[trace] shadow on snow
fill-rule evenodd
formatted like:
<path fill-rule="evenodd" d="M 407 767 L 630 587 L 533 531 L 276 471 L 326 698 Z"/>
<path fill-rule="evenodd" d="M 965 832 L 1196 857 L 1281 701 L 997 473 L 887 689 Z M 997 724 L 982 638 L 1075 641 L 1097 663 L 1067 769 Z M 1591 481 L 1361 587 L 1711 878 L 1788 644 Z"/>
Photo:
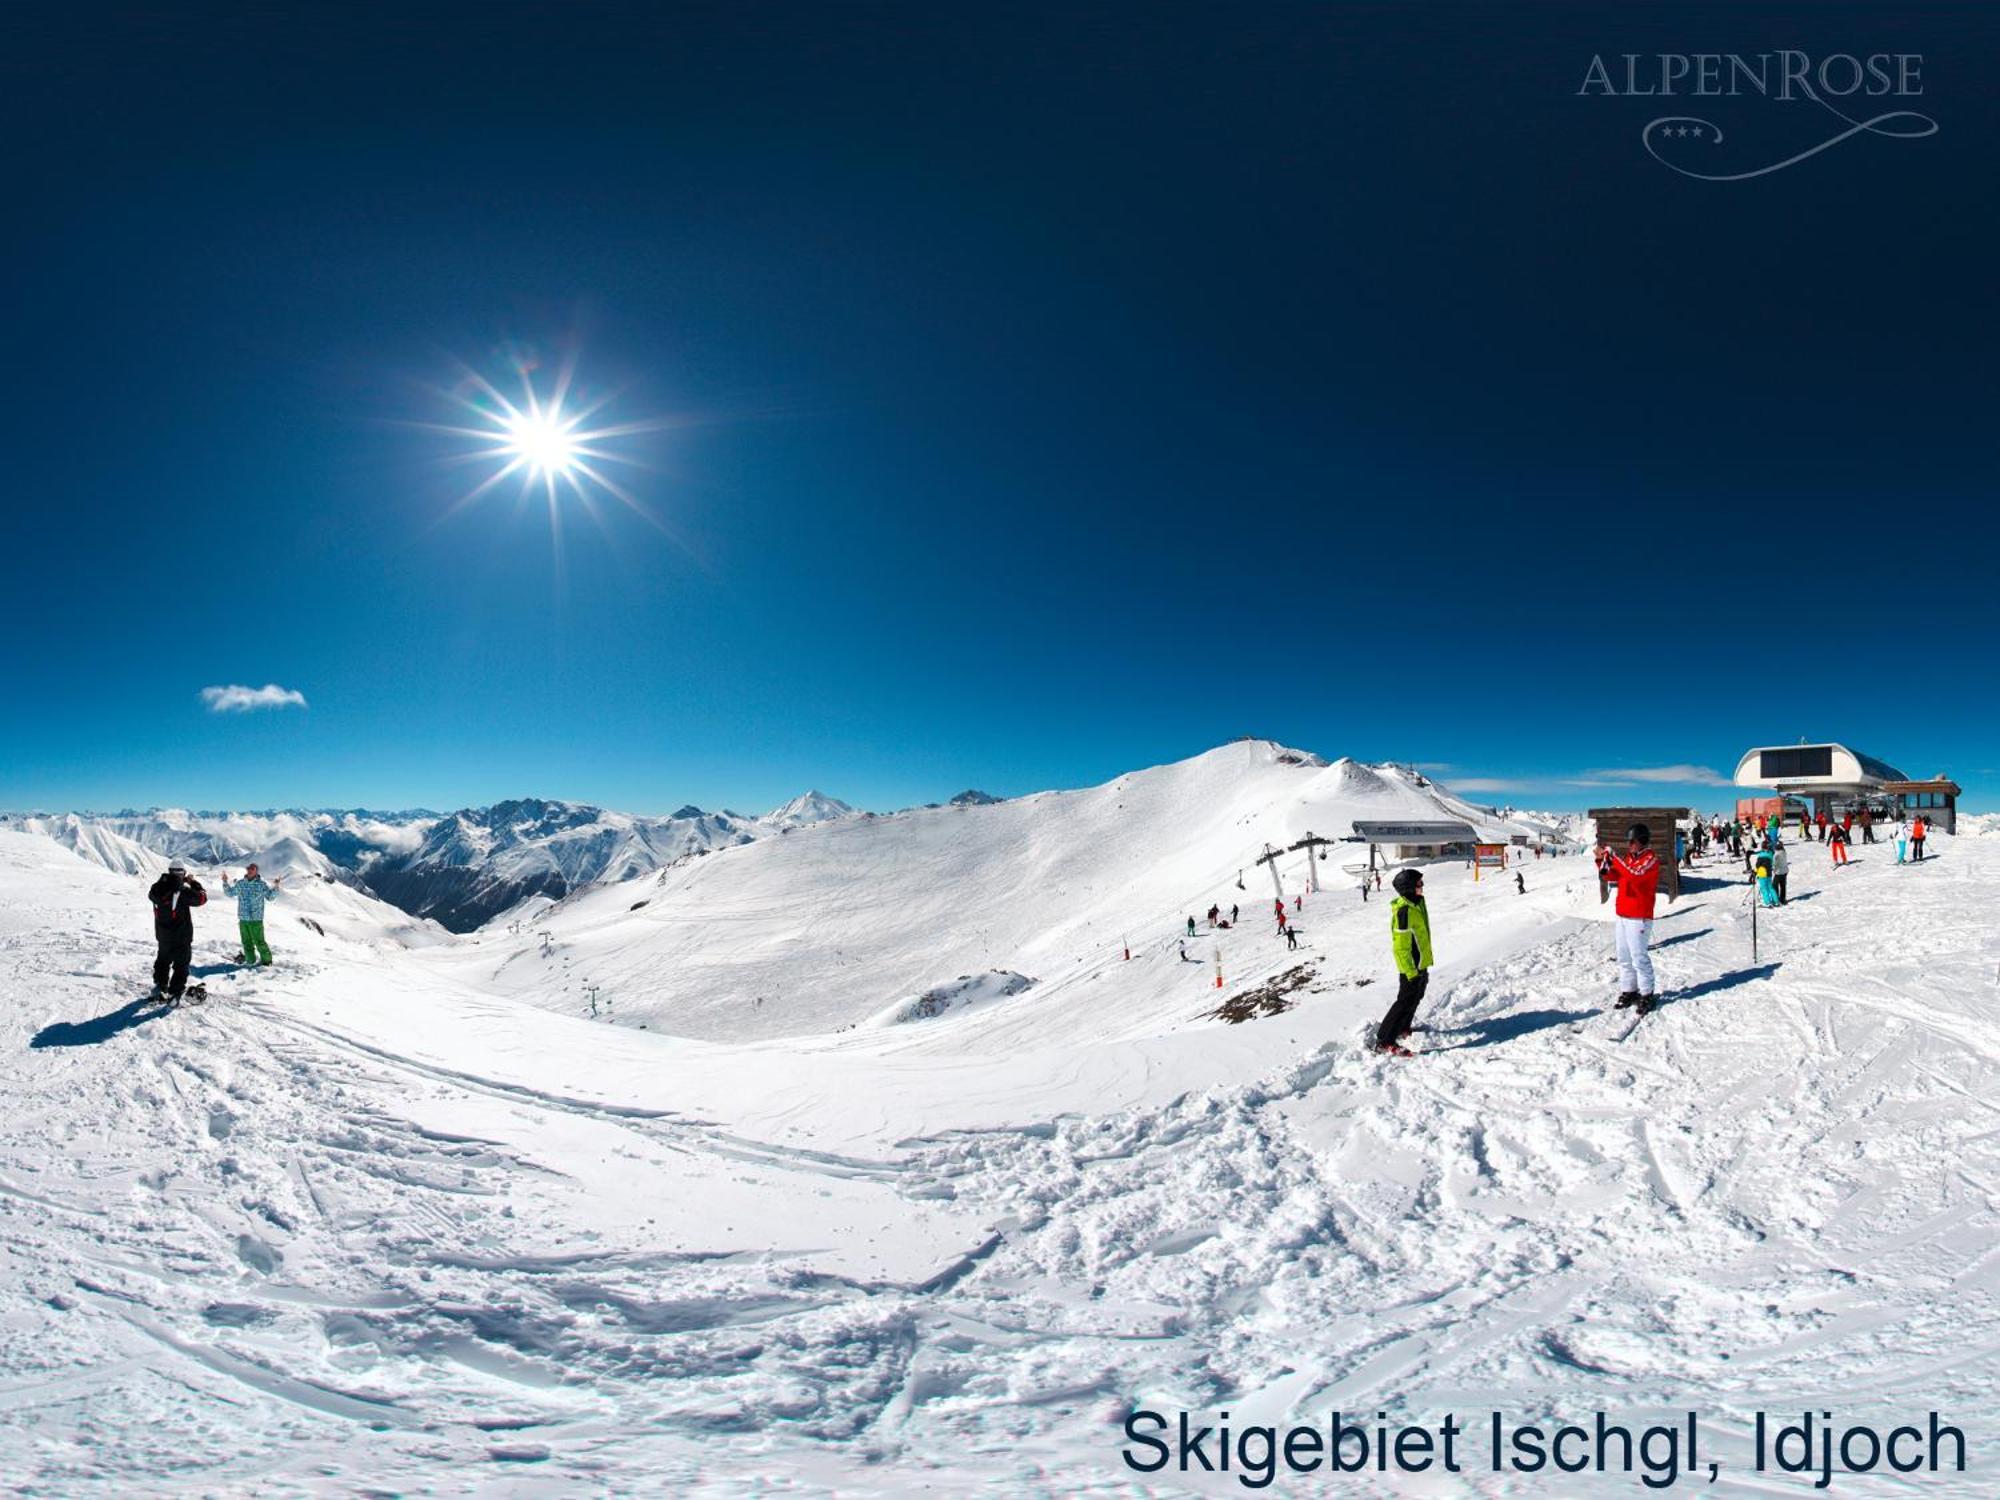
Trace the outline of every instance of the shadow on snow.
<path fill-rule="evenodd" d="M 1691 941 L 1712 933 L 1714 928 L 1705 928 L 1695 931 L 1681 934 L 1661 940 L 1651 946 L 1655 951 L 1670 946 Z"/>
<path fill-rule="evenodd" d="M 1466 1026 L 1430 1032 L 1438 1045 L 1424 1050 L 1450 1050 L 1496 1045 L 1559 1026 L 1569 1025 L 1594 1015 L 1595 1011 L 1541 1009 L 1517 1012 L 1485 1019 Z"/>
<path fill-rule="evenodd" d="M 1779 962 L 1773 961 L 1754 966 L 1730 971 L 1660 998 L 1662 1007 L 1698 998 L 1745 984 L 1770 978 L 1780 966 Z"/>
<path fill-rule="evenodd" d="M 1743 882 L 1733 878 L 1688 874 L 1681 881 L 1679 895 L 1683 897 L 1739 887 Z"/>
<path fill-rule="evenodd" d="M 55 1022 L 41 1029 L 29 1042 L 30 1049 L 93 1045 L 168 1013 L 169 1007 L 143 997 L 129 1003 L 117 1011 L 79 1023 Z"/>
<path fill-rule="evenodd" d="M 1513 1041 L 1538 1032 L 1573 1024 L 1603 1013 L 1598 1009 L 1576 1010 L 1540 1009 L 1518 1012 L 1484 1019 L 1465 1026 L 1446 1029 L 1421 1028 L 1435 1041 L 1425 1051 L 1455 1050 L 1489 1046 Z M 1680 991 L 1661 996 L 1660 1008 L 1772 977 L 1781 965 L 1775 961 L 1724 973 Z M 1681 942 L 1705 935 L 1708 930 L 1678 936 L 1667 942 Z"/>

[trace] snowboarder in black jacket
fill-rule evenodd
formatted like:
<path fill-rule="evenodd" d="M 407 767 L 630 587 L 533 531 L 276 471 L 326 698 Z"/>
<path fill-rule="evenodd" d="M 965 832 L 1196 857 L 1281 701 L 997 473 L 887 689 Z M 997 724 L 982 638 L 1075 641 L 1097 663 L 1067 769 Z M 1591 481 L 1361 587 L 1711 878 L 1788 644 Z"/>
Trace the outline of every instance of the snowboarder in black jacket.
<path fill-rule="evenodd" d="M 155 934 L 158 946 L 154 972 L 154 997 L 178 1001 L 185 991 L 190 966 L 193 935 L 192 909 L 207 902 L 206 892 L 200 882 L 192 877 L 181 860 L 171 862 L 168 872 L 155 882 L 148 894 L 153 907 Z"/>

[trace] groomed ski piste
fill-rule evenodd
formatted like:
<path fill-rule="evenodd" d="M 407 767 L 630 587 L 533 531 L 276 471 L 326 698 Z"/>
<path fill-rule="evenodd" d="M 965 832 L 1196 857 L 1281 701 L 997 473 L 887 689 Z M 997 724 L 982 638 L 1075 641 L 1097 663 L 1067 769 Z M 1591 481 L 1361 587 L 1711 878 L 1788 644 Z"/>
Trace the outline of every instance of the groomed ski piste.
<path fill-rule="evenodd" d="M 289 882 L 267 917 L 278 966 L 235 969 L 233 907 L 215 886 L 196 923 L 203 1006 L 145 1006 L 152 948 L 144 882 L 30 832 L 0 832 L 0 940 L 13 993 L 0 1028 L 0 1445 L 8 1490 L 24 1494 L 1243 1494 L 1239 1474 L 1135 1473 L 1120 1458 L 1133 1408 L 1279 1426 L 1362 1419 L 1671 1422 L 1698 1410 L 1718 1494 L 1810 1493 L 1812 1477 L 1751 1472 L 1749 1426 L 1758 1410 L 1888 1427 L 1938 1410 L 1972 1439 L 1967 1473 L 1836 1479 L 1836 1493 L 1992 1494 L 2000 1286 L 2000 1005 L 2000 839 L 1972 818 L 1912 868 L 1872 844 L 1835 872 L 1818 845 L 1795 847 L 1789 906 L 1752 917 L 1740 863 L 1711 856 L 1655 928 L 1662 1006 L 1619 1043 L 1609 919 L 1586 856 L 1526 861 L 1526 886 L 1443 863 L 1425 868 L 1438 963 L 1412 1061 L 1378 1058 L 1362 1042 L 1393 994 L 1386 905 L 1335 865 L 1296 914 L 1298 950 L 1278 938 L 1259 850 L 1416 807 L 1413 782 L 1251 741 L 1080 792 L 842 822 L 703 856 L 456 939 L 339 885 Z M 1634 1475 L 1496 1476 L 1479 1460 L 1458 1474 L 1278 1477 L 1276 1491 L 1451 1495 L 1643 1493 Z M 1241 905 L 1242 926 L 1211 934 L 1209 904 Z M 1299 894 L 1303 855 L 1286 855 L 1280 877 Z"/>

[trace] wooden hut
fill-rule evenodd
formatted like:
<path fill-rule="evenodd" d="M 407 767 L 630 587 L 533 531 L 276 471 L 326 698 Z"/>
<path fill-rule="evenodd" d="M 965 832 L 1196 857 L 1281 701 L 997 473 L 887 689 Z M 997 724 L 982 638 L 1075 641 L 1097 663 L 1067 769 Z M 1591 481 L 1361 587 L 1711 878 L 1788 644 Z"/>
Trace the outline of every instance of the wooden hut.
<path fill-rule="evenodd" d="M 1692 817 L 1692 811 L 1683 807 L 1618 807 L 1589 810 L 1587 815 L 1594 821 L 1597 842 L 1618 851 L 1623 851 L 1628 830 L 1633 823 L 1645 823 L 1652 836 L 1651 848 L 1659 858 L 1662 872 L 1660 886 L 1673 899 L 1681 893 L 1680 867 L 1674 856 L 1674 840 L 1679 823 Z M 1600 878 L 1600 902 L 1609 899 L 1609 886 Z"/>

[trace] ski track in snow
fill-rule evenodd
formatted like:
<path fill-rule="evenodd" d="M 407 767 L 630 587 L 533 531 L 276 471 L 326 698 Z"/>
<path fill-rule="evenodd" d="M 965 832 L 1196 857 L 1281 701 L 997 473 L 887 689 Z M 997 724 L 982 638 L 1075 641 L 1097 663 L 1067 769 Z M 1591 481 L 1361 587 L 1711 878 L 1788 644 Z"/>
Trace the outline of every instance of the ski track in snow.
<path fill-rule="evenodd" d="M 1232 1028 L 1168 1018 L 1198 1045 L 1151 1054 L 1113 1108 L 1088 1064 L 1015 1108 L 954 1100 L 966 1060 L 903 1044 L 803 1041 L 695 1054 L 728 1080 L 683 1110 L 608 1051 L 601 1074 L 574 1078 L 562 1038 L 671 1052 L 684 1044 L 530 1014 L 353 943 L 299 938 L 274 972 L 217 974 L 209 1004 L 139 1021 L 87 1045 L 29 1047 L 33 1036 L 109 1014 L 144 991 L 151 944 L 120 882 L 24 835 L 0 835 L 0 947 L 16 980 L 0 1150 L 0 1419 L 15 1493 L 959 1493 L 979 1484 L 1018 1494 L 1240 1493 L 1234 1477 L 1139 1477 L 1119 1465 L 1120 1423 L 1132 1405 L 1319 1424 L 1328 1412 L 1651 1418 L 1697 1408 L 1721 1447 L 1723 1494 L 1805 1489 L 1747 1471 L 1750 1414 L 1832 1406 L 1856 1422 L 1944 1411 L 1981 1447 L 2000 1351 L 2000 1107 L 1987 1097 L 2000 1031 L 1993 1008 L 2000 839 L 1942 839 L 1935 863 L 1903 871 L 1873 851 L 1836 877 L 1805 852 L 1753 963 L 1742 887 L 1717 881 L 1664 912 L 1656 961 L 1669 1000 L 1621 1043 L 1607 1000 L 1610 941 L 1580 867 L 1534 872 L 1548 898 L 1454 969 L 1450 887 L 1438 896 L 1440 971 L 1415 1062 L 1383 1062 L 1358 1045 L 1391 988 L 1316 987 L 1293 1013 Z M 801 1061 L 865 1080 L 870 1057 L 917 1103 L 836 1121 L 840 1100 L 804 1099 L 781 1139 L 757 1080 Z M 1630 1493 L 1628 1476 L 1538 1488 L 1474 1470 L 1454 1479 L 1341 1481 L 1359 1494 Z M 1383 907 L 1314 925 L 1322 971 L 1384 972 Z M 1990 1465 L 1969 1475 L 1841 1481 L 1842 1493 L 1992 1493 Z M 1072 1051 L 1127 1056 L 1130 1027 L 1081 1018 Z M 1272 941 L 1243 986 L 1299 961 Z M 541 1027 L 519 1051 L 484 1043 L 511 1022 Z M 359 986 L 392 997 L 364 1015 L 342 1007 Z M 1017 1038 L 1004 1019 L 965 1036 Z M 207 921 L 198 964 L 226 924 Z"/>

